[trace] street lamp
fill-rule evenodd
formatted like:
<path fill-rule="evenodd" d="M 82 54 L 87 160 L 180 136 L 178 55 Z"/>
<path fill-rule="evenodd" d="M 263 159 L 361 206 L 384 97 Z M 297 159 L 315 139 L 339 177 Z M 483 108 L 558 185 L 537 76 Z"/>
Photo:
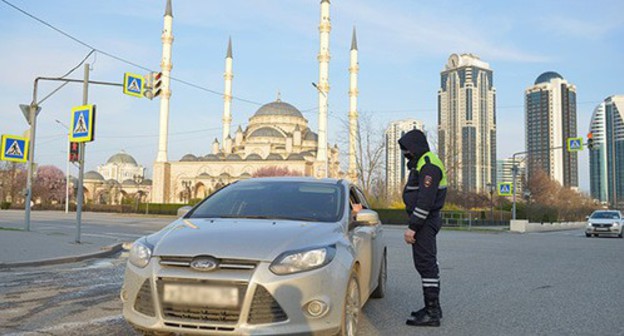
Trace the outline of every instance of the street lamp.
<path fill-rule="evenodd" d="M 143 181 L 143 176 L 139 175 L 140 174 L 135 174 L 134 176 L 133 174 L 133 179 L 137 186 L 137 190 L 136 195 L 137 196 L 136 203 L 136 212 L 138 213 L 139 206 L 141 194 L 140 185 Z"/>
<path fill-rule="evenodd" d="M 320 152 L 327 152 L 326 147 L 321 150 L 321 146 L 327 147 L 327 122 L 326 120 L 328 112 L 328 100 L 327 93 L 320 88 L 315 82 L 311 82 L 312 86 L 320 93 L 324 96 L 323 106 L 319 106 L 320 111 L 319 116 L 319 135 L 317 145 L 317 159 Z M 326 153 L 325 158 L 325 169 L 323 177 L 327 178 L 329 175 L 329 159 Z M 323 112 L 325 115 L 325 119 L 321 121 Z M 324 127 L 321 127 L 321 123 L 324 123 Z M 323 141 L 320 139 L 324 139 L 324 143 L 320 143 Z"/>
<path fill-rule="evenodd" d="M 67 153 L 66 158 L 66 187 L 65 208 L 65 213 L 68 213 L 69 209 L 69 185 L 70 183 L 69 160 L 70 143 L 69 136 L 69 127 L 59 120 L 55 118 L 55 122 L 64 128 L 68 131 Z"/>
<path fill-rule="evenodd" d="M 190 200 L 190 196 L 191 192 L 190 187 L 192 183 L 190 182 L 192 181 L 185 180 L 187 181 L 182 181 L 182 184 L 184 188 L 185 201 L 187 204 Z"/>
<path fill-rule="evenodd" d="M 495 184 L 493 183 L 487 183 L 488 188 L 489 186 L 490 198 L 490 224 L 493 225 L 493 219 L 494 221 L 493 212 L 493 202 L 494 188 Z"/>

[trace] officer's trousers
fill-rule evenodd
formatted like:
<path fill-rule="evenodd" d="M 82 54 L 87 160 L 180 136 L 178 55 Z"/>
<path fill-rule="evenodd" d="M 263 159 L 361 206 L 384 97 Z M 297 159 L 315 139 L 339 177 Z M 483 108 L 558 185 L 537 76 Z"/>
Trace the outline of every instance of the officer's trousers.
<path fill-rule="evenodd" d="M 430 215 L 425 222 L 415 233 L 415 243 L 412 245 L 413 259 L 415 267 L 422 279 L 423 293 L 426 298 L 438 298 L 440 289 L 439 270 L 437 260 L 437 255 L 436 236 L 440 229 L 442 224 L 442 220 L 438 212 Z"/>

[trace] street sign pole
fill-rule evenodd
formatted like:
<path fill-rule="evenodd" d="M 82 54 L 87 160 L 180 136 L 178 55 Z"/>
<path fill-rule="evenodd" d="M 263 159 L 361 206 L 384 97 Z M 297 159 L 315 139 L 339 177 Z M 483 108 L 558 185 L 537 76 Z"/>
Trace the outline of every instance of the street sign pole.
<path fill-rule="evenodd" d="M 25 208 L 25 230 L 30 232 L 32 192 L 35 148 L 36 118 L 40 109 L 36 102 L 37 92 L 37 85 L 35 84 L 32 103 L 28 106 L 20 105 L 21 111 L 28 110 L 28 123 L 30 124 L 29 139 L 30 147 L 28 152 L 27 175 L 26 197 Z"/>
<path fill-rule="evenodd" d="M 80 150 L 79 165 L 79 169 L 78 184 L 76 218 L 77 224 L 75 242 L 80 244 L 81 227 L 82 213 L 82 209 L 84 193 L 83 189 L 84 173 L 85 147 L 86 147 L 84 142 L 79 143 Z M 83 105 L 88 105 L 88 95 L 89 73 L 89 64 L 85 62 L 84 67 L 83 97 Z M 74 127 L 72 124 L 70 127 Z M 92 120 L 89 122 L 93 122 Z"/>

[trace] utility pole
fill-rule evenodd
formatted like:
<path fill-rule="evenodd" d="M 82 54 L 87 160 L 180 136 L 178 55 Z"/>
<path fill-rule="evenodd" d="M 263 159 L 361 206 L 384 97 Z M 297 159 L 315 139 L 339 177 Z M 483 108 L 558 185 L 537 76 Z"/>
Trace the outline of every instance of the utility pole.
<path fill-rule="evenodd" d="M 82 209 L 84 193 L 83 188 L 84 174 L 85 150 L 85 143 L 81 142 L 79 145 L 79 150 L 80 154 L 79 159 L 79 180 L 78 184 L 77 201 L 77 210 L 76 216 L 77 226 L 75 242 L 80 243 L 81 228 L 82 214 Z M 89 64 L 85 62 L 84 67 L 83 96 L 82 105 L 88 105 L 88 95 L 89 73 Z M 71 124 L 70 127 L 74 127 Z M 92 123 L 94 121 L 89 121 Z"/>

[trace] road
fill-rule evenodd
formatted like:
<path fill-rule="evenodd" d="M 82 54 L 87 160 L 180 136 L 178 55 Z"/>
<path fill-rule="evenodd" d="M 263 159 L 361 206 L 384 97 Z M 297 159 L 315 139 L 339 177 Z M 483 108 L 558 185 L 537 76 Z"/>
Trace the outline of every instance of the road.
<path fill-rule="evenodd" d="M 616 238 L 585 238 L 582 231 L 526 234 L 441 231 L 438 244 L 442 283 L 442 303 L 444 318 L 441 328 L 422 329 L 403 325 L 408 312 L 422 305 L 419 279 L 411 265 L 411 254 L 402 241 L 402 229 L 387 226 L 386 235 L 389 251 L 389 290 L 385 299 L 369 301 L 364 308 L 360 323 L 361 335 L 624 335 L 624 265 L 623 261 L 624 240 Z M 117 257 L 56 266 L 18 269 L 0 273 L 0 335 L 134 335 L 121 316 L 121 305 L 118 295 L 121 286 L 126 255 L 122 254 Z M 151 223 L 136 223 L 137 232 L 150 229 L 155 219 L 132 219 Z M 111 223 L 107 231 L 120 231 Z"/>

